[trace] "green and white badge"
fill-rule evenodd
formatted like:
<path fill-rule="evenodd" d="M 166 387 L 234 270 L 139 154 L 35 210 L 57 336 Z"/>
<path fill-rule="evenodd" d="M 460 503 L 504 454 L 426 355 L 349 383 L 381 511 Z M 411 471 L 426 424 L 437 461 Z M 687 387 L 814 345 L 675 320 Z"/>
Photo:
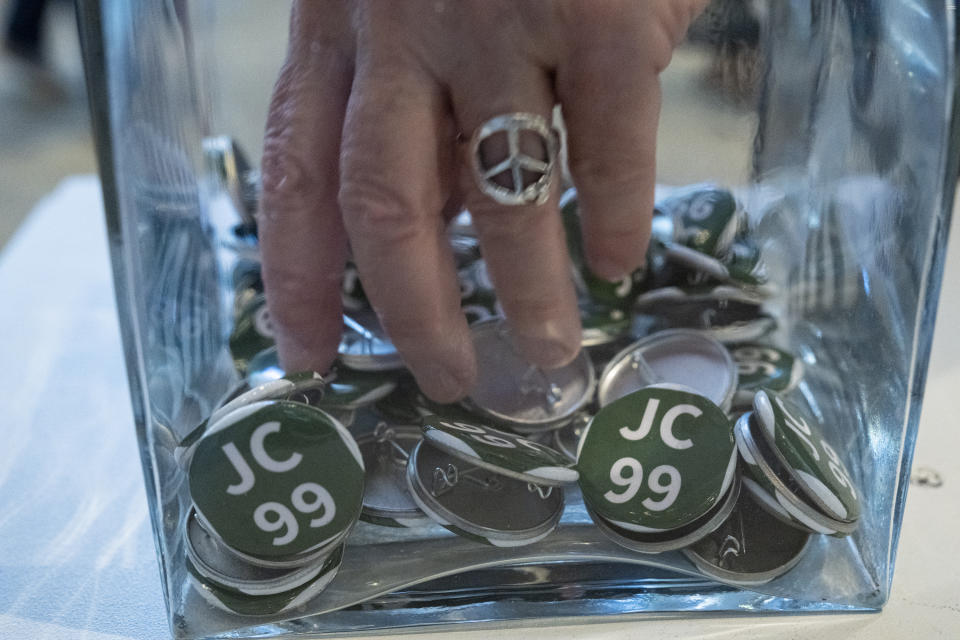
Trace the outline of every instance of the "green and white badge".
<path fill-rule="evenodd" d="M 803 362 L 788 352 L 768 344 L 748 342 L 730 345 L 728 348 L 738 368 L 739 380 L 735 403 L 741 405 L 752 403 L 756 390 L 767 389 L 779 393 L 789 391 L 796 387 L 803 375 Z"/>
<path fill-rule="evenodd" d="M 243 554 L 268 559 L 297 556 L 329 545 L 346 535 L 359 516 L 363 491 L 364 468 L 358 447 L 349 434 L 339 423 L 323 411 L 306 405 L 281 400 L 252 403 L 233 411 L 214 423 L 197 445 L 188 470 L 191 495 L 199 515 L 228 546 Z"/>
<path fill-rule="evenodd" d="M 557 485 L 576 482 L 579 475 L 572 462 L 566 456 L 551 448 L 522 437 L 494 429 L 480 423 L 448 420 L 438 416 L 426 416 L 422 421 L 425 439 L 434 446 L 455 457 L 506 476 L 540 485 Z"/>
<path fill-rule="evenodd" d="M 201 597 L 212 606 L 218 609 L 236 614 L 248 616 L 267 616 L 299 608 L 316 597 L 326 589 L 337 574 L 341 565 L 343 553 L 343 545 L 339 545 L 323 562 L 319 572 L 312 580 L 287 591 L 270 595 L 261 595 L 253 596 L 237 592 L 203 576 L 192 562 L 187 561 L 186 567 L 193 586 Z"/>
<path fill-rule="evenodd" d="M 300 396 L 305 397 L 315 393 L 321 394 L 325 386 L 325 378 L 316 372 L 302 372 L 264 382 L 230 400 L 211 414 L 208 423 L 212 425 L 231 412 L 241 407 L 260 401 L 286 399 L 301 401 Z"/>
<path fill-rule="evenodd" d="M 768 282 L 766 267 L 760 248 L 755 244 L 744 241 L 737 241 L 731 247 L 729 252 L 722 260 L 727 272 L 728 278 L 743 287 L 759 288 L 772 294 L 772 287 L 764 287 Z"/>
<path fill-rule="evenodd" d="M 565 229 L 568 251 L 573 264 L 574 280 L 581 294 L 585 294 L 591 300 L 600 304 L 621 309 L 629 308 L 646 281 L 649 267 L 645 264 L 617 281 L 607 281 L 595 275 L 589 268 L 586 263 L 577 195 L 576 189 L 570 188 L 562 197 L 560 203 L 563 224 Z"/>
<path fill-rule="evenodd" d="M 765 269 L 762 262 L 752 262 L 749 257 L 740 256 L 736 253 L 729 255 L 726 261 L 675 242 L 666 244 L 663 251 L 665 258 L 674 265 L 688 269 L 693 273 L 688 279 L 690 284 L 697 284 L 708 277 L 746 290 L 756 297 L 768 298 L 775 293 L 775 288 L 766 281 Z"/>
<path fill-rule="evenodd" d="M 639 532 L 669 531 L 690 523 L 707 513 L 727 491 L 734 477 L 736 462 L 732 425 L 721 409 L 702 396 L 674 385 L 658 385 L 635 391 L 604 407 L 594 416 L 581 440 L 578 453 L 579 482 L 584 499 L 597 514 L 618 527 Z"/>
<path fill-rule="evenodd" d="M 711 256 L 720 256 L 725 255 L 733 241 L 739 225 L 739 210 L 736 200 L 730 191 L 710 185 L 700 185 L 684 190 L 657 203 L 657 208 L 671 216 L 674 222 L 674 239 L 692 249 Z"/>
<path fill-rule="evenodd" d="M 582 336 L 581 347 L 593 347 L 613 342 L 629 333 L 632 321 L 632 314 L 615 307 L 610 307 L 592 302 L 588 300 L 581 300 L 579 306 L 582 330 Z"/>
<path fill-rule="evenodd" d="M 861 511 L 860 500 L 849 471 L 832 445 L 826 441 L 819 426 L 798 407 L 771 393 L 759 390 L 754 399 L 755 416 L 762 427 L 760 433 L 783 465 L 804 490 L 808 499 L 829 517 L 844 522 L 854 522 L 859 518 Z"/>
<path fill-rule="evenodd" d="M 740 456 L 744 463 L 743 485 L 755 497 L 764 510 L 784 523 L 806 532 L 842 537 L 855 531 L 856 523 L 847 523 L 831 518 L 809 503 L 802 488 L 795 480 L 789 471 L 780 464 L 778 457 L 766 443 L 764 436 L 757 434 L 763 429 L 752 411 L 740 416 L 735 426 L 735 438 Z"/>

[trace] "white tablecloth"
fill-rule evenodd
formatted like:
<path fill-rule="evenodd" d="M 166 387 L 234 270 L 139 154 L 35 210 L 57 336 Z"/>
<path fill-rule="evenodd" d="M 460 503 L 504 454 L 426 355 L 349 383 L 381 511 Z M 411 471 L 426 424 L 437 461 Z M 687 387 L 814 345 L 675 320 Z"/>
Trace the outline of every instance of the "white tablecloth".
<path fill-rule="evenodd" d="M 0 565 L 0 639 L 162 639 L 168 634 L 129 402 L 111 284 L 98 182 L 92 175 L 67 179 L 39 205 L 0 256 Z M 443 634 L 447 638 L 532 640 L 565 638 L 743 638 L 861 638 L 870 640 L 960 638 L 960 463 L 960 433 L 955 402 L 960 382 L 960 246 L 954 246 L 948 263 L 915 464 L 937 470 L 945 480 L 941 488 L 914 486 L 910 489 L 892 598 L 881 614 L 776 616 L 698 615 L 682 619 L 657 618 L 599 625 L 471 631 Z"/>

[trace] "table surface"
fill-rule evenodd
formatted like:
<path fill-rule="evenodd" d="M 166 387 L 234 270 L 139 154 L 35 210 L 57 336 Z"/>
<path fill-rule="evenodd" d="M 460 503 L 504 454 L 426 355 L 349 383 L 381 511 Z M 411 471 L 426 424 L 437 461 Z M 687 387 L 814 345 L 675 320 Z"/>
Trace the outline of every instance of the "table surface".
<path fill-rule="evenodd" d="M 0 368 L 0 433 L 5 438 L 0 453 L 0 639 L 163 639 L 168 633 L 128 395 L 110 276 L 98 181 L 92 175 L 69 178 L 39 204 L 0 256 L 0 351 L 7 366 Z M 954 543 L 960 531 L 960 439 L 951 402 L 960 382 L 960 246 L 950 246 L 914 467 L 936 470 L 944 480 L 939 489 L 916 484 L 910 488 L 891 600 L 880 614 L 773 615 L 761 616 L 700 615 L 685 619 L 656 619 L 593 625 L 448 632 L 443 637 L 468 639 L 625 638 L 651 634 L 659 638 L 736 638 L 748 631 L 751 638 L 960 638 L 960 548 Z"/>

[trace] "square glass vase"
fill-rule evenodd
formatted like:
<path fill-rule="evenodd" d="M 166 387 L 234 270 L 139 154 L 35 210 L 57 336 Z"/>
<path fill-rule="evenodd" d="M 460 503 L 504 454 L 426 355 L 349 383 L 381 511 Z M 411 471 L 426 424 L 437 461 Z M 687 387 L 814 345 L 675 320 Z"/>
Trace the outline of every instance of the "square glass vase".
<path fill-rule="evenodd" d="M 104 196 L 118 309 L 148 499 L 171 631 L 181 638 L 369 633 L 378 630 L 461 624 L 514 625 L 668 613 L 878 610 L 888 599 L 924 387 L 957 172 L 955 16 L 951 2 L 716 1 L 693 27 L 662 78 L 664 99 L 658 141 L 658 184 L 669 187 L 709 181 L 732 188 L 747 212 L 750 234 L 762 248 L 775 293 L 765 304 L 778 321 L 774 338 L 804 361 L 805 377 L 795 391 L 825 428 L 861 493 L 863 513 L 850 537 L 814 536 L 797 566 L 771 581 L 749 587 L 708 578 L 681 553 L 639 554 L 614 545 L 594 525 L 574 489 L 557 530 L 537 544 L 519 547 L 486 546 L 436 527 L 402 530 L 361 523 L 349 534 L 339 575 L 321 592 L 283 613 L 243 615 L 215 606 L 189 578 L 183 528 L 192 503 L 185 473 L 178 464 L 178 449 L 239 380 L 228 342 L 234 327 L 232 275 L 248 256 L 236 230 L 246 203 L 234 180 L 205 161 L 205 142 L 228 134 L 257 158 L 272 85 L 284 55 L 289 3 L 227 0 L 78 0 L 79 19 Z"/>

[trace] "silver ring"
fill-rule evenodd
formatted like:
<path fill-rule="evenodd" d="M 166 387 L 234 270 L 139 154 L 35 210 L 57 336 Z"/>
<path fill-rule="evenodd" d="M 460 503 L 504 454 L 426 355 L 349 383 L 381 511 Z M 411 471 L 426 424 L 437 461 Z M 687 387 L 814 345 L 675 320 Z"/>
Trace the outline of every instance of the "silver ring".
<path fill-rule="evenodd" d="M 497 116 L 483 123 L 474 133 L 470 142 L 471 161 L 474 177 L 481 192 L 500 204 L 512 206 L 523 205 L 541 205 L 548 199 L 556 171 L 559 143 L 559 137 L 546 118 L 537 114 L 517 112 Z M 491 166 L 486 166 L 481 155 L 481 144 L 493 135 L 506 133 L 509 154 L 504 159 Z M 520 147 L 520 138 L 522 132 L 531 132 L 540 138 L 546 153 L 546 160 L 532 157 L 523 152 Z M 511 188 L 498 183 L 494 179 L 502 174 L 509 174 Z M 524 186 L 524 172 L 538 176 L 533 182 Z"/>

